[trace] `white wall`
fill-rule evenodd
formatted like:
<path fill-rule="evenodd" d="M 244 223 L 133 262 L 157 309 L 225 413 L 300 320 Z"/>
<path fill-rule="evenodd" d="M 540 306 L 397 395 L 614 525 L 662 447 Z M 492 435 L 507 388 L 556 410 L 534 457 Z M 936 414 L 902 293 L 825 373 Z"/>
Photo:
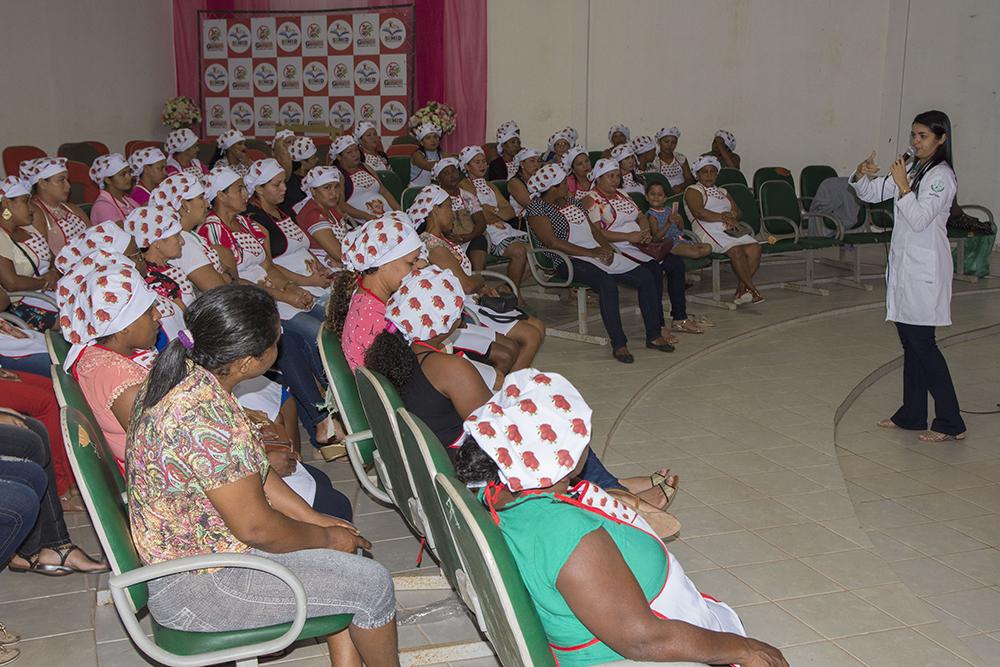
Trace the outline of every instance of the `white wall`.
<path fill-rule="evenodd" d="M 806 164 L 831 164 L 844 174 L 876 147 L 885 166 L 900 139 L 908 141 L 909 122 L 917 112 L 934 107 L 947 111 L 955 122 L 956 154 L 962 201 L 978 200 L 1000 209 L 996 169 L 986 170 L 1000 152 L 1000 114 L 998 108 L 1000 45 L 994 36 L 1000 26 L 1000 2 L 987 0 L 783 0 L 489 0 L 489 128 L 511 117 L 519 122 L 526 145 L 542 148 L 550 133 L 570 123 L 579 129 L 588 148 L 605 148 L 607 127 L 620 121 L 630 126 L 634 134 L 652 133 L 661 126 L 677 125 L 683 130 L 679 150 L 691 156 L 707 150 L 716 128 L 734 132 L 746 175 L 761 166 L 782 165 L 797 173 Z"/>
<path fill-rule="evenodd" d="M 5 122 L 0 125 L 0 146 L 23 144 L 36 145 L 54 155 L 61 142 L 99 140 L 107 144 L 112 151 L 122 151 L 127 140 L 164 138 L 167 130 L 158 123 L 163 101 L 176 93 L 172 30 L 172 3 L 168 0 L 101 0 L 97 2 L 74 0 L 11 0 L 0 3 L 0 24 L 3 28 L 2 64 L 4 73 Z"/>

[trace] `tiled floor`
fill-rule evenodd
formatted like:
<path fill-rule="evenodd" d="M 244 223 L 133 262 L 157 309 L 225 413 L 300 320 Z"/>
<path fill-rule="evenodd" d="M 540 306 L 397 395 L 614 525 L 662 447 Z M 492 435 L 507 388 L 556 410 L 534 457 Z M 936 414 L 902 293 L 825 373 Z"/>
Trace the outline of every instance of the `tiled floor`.
<path fill-rule="evenodd" d="M 872 428 L 898 401 L 899 371 L 891 372 L 860 393 L 838 423 L 835 446 L 834 415 L 845 398 L 870 373 L 900 354 L 892 329 L 883 322 L 882 289 L 868 293 L 832 284 L 827 298 L 769 288 L 765 305 L 733 312 L 691 308 L 712 317 L 718 325 L 703 336 L 685 336 L 676 353 L 668 355 L 642 349 L 638 317 L 625 317 L 637 363 L 626 367 L 611 360 L 608 349 L 549 338 L 536 365 L 569 375 L 595 409 L 593 446 L 617 474 L 636 474 L 667 464 L 683 477 L 674 510 L 684 525 L 680 538 L 669 545 L 700 587 L 737 607 L 750 633 L 783 648 L 791 664 L 821 667 L 991 665 L 1000 653 L 1000 487 L 1000 415 L 969 417 L 970 438 L 961 445 L 920 446 L 910 434 Z M 97 577 L 54 579 L 0 573 L 0 619 L 24 635 L 22 665 L 148 665 L 130 646 L 111 607 L 93 608 Z M 417 542 L 396 514 L 361 494 L 346 464 L 327 464 L 336 485 L 355 499 L 358 526 L 374 543 L 374 555 L 396 573 L 431 573 L 429 559 L 416 571 Z M 1000 398 L 996 383 L 1000 337 L 992 337 L 946 349 L 965 409 L 988 411 Z M 973 286 L 956 283 L 955 326 L 940 332 L 946 337 L 1000 321 L 1000 305 L 989 280 Z M 402 646 L 478 639 L 473 621 L 463 614 L 400 627 Z M 310 642 L 277 662 L 311 667 L 328 664 L 323 646 Z M 450 596 L 444 592 L 401 592 L 400 606 L 408 611 Z M 550 322 L 567 321 L 574 309 L 569 303 L 543 302 L 538 307 Z M 97 543 L 84 517 L 75 516 L 74 538 L 93 552 Z M 767 279 L 798 273 L 799 266 L 766 267 Z M 495 659 L 479 659 L 452 665 L 496 665 Z"/>

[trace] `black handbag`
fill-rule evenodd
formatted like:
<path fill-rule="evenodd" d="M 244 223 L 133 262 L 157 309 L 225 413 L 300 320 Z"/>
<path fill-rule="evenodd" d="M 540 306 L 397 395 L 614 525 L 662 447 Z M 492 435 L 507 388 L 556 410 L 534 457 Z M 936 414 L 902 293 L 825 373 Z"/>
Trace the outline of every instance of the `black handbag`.
<path fill-rule="evenodd" d="M 487 308 L 497 313 L 505 313 L 518 309 L 517 302 L 517 297 L 513 294 L 507 293 L 503 293 L 496 296 L 480 296 L 478 300 L 478 304 L 483 307 Z"/>
<path fill-rule="evenodd" d="M 948 229 L 971 235 L 989 235 L 993 233 L 993 229 L 989 221 L 981 220 L 962 211 L 960 206 L 956 205 L 952 207 L 951 214 L 946 225 Z"/>

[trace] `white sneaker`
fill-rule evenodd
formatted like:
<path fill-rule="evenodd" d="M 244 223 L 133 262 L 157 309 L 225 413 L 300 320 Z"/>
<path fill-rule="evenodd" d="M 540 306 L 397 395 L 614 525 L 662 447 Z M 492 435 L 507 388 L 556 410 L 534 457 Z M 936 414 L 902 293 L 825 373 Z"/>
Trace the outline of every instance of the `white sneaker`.
<path fill-rule="evenodd" d="M 737 305 L 749 304 L 753 302 L 753 296 L 748 292 L 747 292 L 734 299 L 733 303 Z"/>

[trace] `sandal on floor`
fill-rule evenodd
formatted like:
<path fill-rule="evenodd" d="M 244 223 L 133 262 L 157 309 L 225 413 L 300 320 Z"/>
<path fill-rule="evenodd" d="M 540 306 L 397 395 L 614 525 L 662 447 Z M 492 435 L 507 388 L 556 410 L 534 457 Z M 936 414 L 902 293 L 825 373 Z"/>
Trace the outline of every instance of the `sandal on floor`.
<path fill-rule="evenodd" d="M 332 443 L 317 448 L 324 461 L 331 462 L 344 457 L 347 456 L 347 451 L 345 443 Z"/>
<path fill-rule="evenodd" d="M 64 512 L 85 512 L 86 510 L 81 497 L 76 491 L 70 491 L 58 497 Z"/>
<path fill-rule="evenodd" d="M 876 425 L 881 428 L 891 429 L 898 428 L 894 421 L 890 418 L 880 420 Z"/>
<path fill-rule="evenodd" d="M 679 520 L 673 515 L 657 508 L 641 500 L 636 494 L 620 489 L 606 491 L 609 495 L 622 502 L 635 511 L 645 520 L 656 535 L 661 539 L 668 539 L 679 534 L 681 527 Z"/>
<path fill-rule="evenodd" d="M 18 634 L 8 630 L 3 623 L 0 623 L 0 645 L 13 644 L 19 642 L 20 638 Z"/>
<path fill-rule="evenodd" d="M 20 649 L 18 648 L 6 646 L 0 646 L 0 666 L 8 665 L 14 662 L 20 656 Z"/>
<path fill-rule="evenodd" d="M 623 347 L 613 351 L 613 355 L 614 359 L 622 363 L 629 364 L 634 363 L 634 358 L 632 354 L 628 352 L 627 348 Z"/>
<path fill-rule="evenodd" d="M 690 314 L 689 319 L 693 320 L 697 325 L 704 328 L 707 327 L 714 327 L 715 323 L 707 317 L 702 315 L 698 315 Z"/>
<path fill-rule="evenodd" d="M 30 565 L 26 568 L 18 567 L 8 563 L 8 570 L 17 573 L 23 573 L 27 572 L 40 574 L 45 576 L 60 577 L 75 573 L 92 574 L 98 574 L 110 571 L 106 564 L 103 569 L 89 570 L 82 570 L 66 564 L 68 558 L 75 550 L 85 554 L 78 546 L 71 544 L 52 549 L 60 556 L 60 564 L 45 564 L 40 562 L 38 553 L 25 559 Z"/>
<path fill-rule="evenodd" d="M 754 297 L 748 292 L 747 292 L 735 297 L 733 301 L 734 304 L 739 305 L 748 304 L 754 302 Z"/>
<path fill-rule="evenodd" d="M 647 348 L 669 353 L 675 351 L 674 345 L 668 342 L 657 343 L 654 341 L 647 341 L 645 345 Z"/>
<path fill-rule="evenodd" d="M 763 303 L 766 299 L 762 294 L 758 293 L 755 295 L 751 294 L 751 302 L 754 304 L 758 304 Z"/>
<path fill-rule="evenodd" d="M 695 334 L 703 334 L 704 330 L 700 327 L 697 324 L 692 318 L 679 321 L 673 321 L 671 325 L 671 330 L 677 332 Z"/>
<path fill-rule="evenodd" d="M 917 439 L 925 443 L 941 443 L 949 441 L 960 441 L 965 439 L 966 435 L 964 432 L 957 435 L 950 435 L 930 430 L 920 434 Z"/>
<path fill-rule="evenodd" d="M 679 475 L 663 475 L 659 473 L 655 473 L 650 476 L 651 488 L 659 488 L 663 494 L 666 500 L 666 504 L 660 509 L 665 510 L 670 506 L 676 495 L 676 492 L 679 486 Z M 669 483 L 672 479 L 673 483 Z"/>

